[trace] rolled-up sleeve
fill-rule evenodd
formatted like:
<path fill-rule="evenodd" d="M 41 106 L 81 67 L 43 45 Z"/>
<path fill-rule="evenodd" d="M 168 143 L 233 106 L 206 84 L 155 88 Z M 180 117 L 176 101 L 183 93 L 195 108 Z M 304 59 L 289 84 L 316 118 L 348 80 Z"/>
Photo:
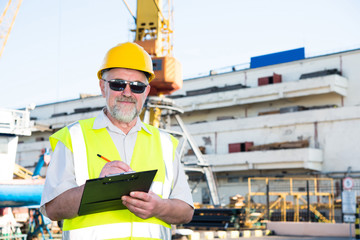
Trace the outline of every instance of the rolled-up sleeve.
<path fill-rule="evenodd" d="M 191 192 L 189 185 L 187 181 L 187 176 L 186 176 L 183 168 L 181 163 L 180 162 L 180 158 L 178 154 L 178 153 L 175 154 L 174 165 L 174 181 L 173 188 L 170 194 L 169 198 L 172 199 L 177 199 L 181 200 L 185 202 L 194 208 L 193 200 Z"/>

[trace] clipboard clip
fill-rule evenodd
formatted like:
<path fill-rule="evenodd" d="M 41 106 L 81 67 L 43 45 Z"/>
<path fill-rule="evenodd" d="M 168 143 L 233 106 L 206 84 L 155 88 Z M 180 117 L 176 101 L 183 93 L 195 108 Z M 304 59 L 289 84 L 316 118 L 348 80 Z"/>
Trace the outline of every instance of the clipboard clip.
<path fill-rule="evenodd" d="M 118 173 L 107 175 L 104 177 L 110 177 L 122 175 L 134 173 L 137 173 L 134 171 L 130 171 L 126 172 Z"/>
<path fill-rule="evenodd" d="M 140 177 L 136 174 L 135 173 L 137 172 L 131 171 L 127 172 L 125 172 L 117 174 L 113 174 L 105 177 L 103 181 L 103 184 L 108 184 L 122 182 L 128 182 L 133 181 L 138 179 Z M 126 175 L 126 178 L 123 178 L 119 179 L 115 177 L 124 176 Z M 114 177 L 115 179 L 112 178 Z"/>

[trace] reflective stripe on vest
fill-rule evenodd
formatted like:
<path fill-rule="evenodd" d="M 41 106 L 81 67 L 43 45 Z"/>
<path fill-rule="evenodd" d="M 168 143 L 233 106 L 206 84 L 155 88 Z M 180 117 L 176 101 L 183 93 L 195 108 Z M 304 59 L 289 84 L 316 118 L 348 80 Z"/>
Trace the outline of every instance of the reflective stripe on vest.
<path fill-rule="evenodd" d="M 89 179 L 88 169 L 87 162 L 86 147 L 84 139 L 81 128 L 79 122 L 77 122 L 68 127 L 70 134 L 73 146 L 77 147 L 73 147 L 74 165 L 74 167 L 76 182 L 79 186 L 85 184 L 86 180 Z"/>
<path fill-rule="evenodd" d="M 171 239 L 171 231 L 168 230 L 168 228 L 164 227 L 159 228 L 158 225 L 154 224 L 134 222 L 135 223 L 117 223 L 105 225 L 101 225 L 67 231 L 63 232 L 63 240 L 72 239 L 70 240 L 85 239 L 90 240 L 122 238 L 123 239 L 149 238 L 156 239 L 164 239 L 166 240 Z M 133 234 L 131 236 L 131 229 L 133 230 Z M 121 229 L 121 231 L 118 230 Z"/>
<path fill-rule="evenodd" d="M 162 146 L 163 157 L 165 164 L 166 174 L 162 194 L 163 198 L 169 198 L 172 187 L 174 175 L 173 177 L 173 146 L 170 135 L 169 135 L 162 131 L 160 131 L 160 135 Z"/>
<path fill-rule="evenodd" d="M 170 225 L 159 222 L 159 220 L 143 220 L 135 220 L 135 222 L 109 223 L 105 225 L 97 225 L 88 227 L 84 226 L 77 229 L 70 227 L 68 231 L 64 231 L 64 239 L 71 234 L 71 239 L 77 239 L 77 237 L 85 239 L 127 238 L 130 237 L 133 239 L 136 237 L 162 239 L 171 239 L 171 232 Z M 162 131 L 156 129 L 158 137 L 160 139 L 163 161 L 164 166 L 165 164 L 165 177 L 163 181 L 164 182 L 154 181 L 150 190 L 161 196 L 163 198 L 168 198 L 172 189 L 173 179 L 173 164 L 174 152 L 177 144 L 176 140 L 168 134 Z M 81 185 L 84 184 L 89 177 L 86 145 L 81 124 L 78 122 L 68 126 L 71 139 L 74 161 L 75 176 L 77 184 Z M 133 228 L 132 235 L 122 230 L 129 227 L 125 224 L 132 224 Z M 91 238 L 84 237 L 87 233 L 89 230 Z M 112 236 L 106 237 L 109 235 L 102 235 L 103 231 Z M 67 226 L 72 226 L 71 222 L 68 222 Z M 110 231 L 108 226 L 112 226 L 112 231 Z M 150 127 L 154 132 L 154 127 Z M 142 226 L 138 228 L 133 226 Z"/>

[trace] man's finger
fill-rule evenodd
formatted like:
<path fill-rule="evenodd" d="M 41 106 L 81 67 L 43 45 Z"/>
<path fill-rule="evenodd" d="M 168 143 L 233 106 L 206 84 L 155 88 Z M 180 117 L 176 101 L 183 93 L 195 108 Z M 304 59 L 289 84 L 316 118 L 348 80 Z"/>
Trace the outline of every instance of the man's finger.
<path fill-rule="evenodd" d="M 131 167 L 125 163 L 121 161 L 113 161 L 106 163 L 102 169 L 99 177 L 104 177 L 108 175 L 120 173 L 125 172 L 132 171 Z"/>

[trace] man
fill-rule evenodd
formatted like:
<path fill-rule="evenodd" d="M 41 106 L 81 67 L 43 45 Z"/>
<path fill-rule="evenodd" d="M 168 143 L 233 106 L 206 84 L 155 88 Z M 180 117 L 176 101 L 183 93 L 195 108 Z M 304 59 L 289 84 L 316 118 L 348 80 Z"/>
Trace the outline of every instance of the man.
<path fill-rule="evenodd" d="M 149 82 L 155 77 L 153 70 L 151 57 L 139 45 L 132 43 L 120 44 L 109 50 L 98 73 L 99 83 L 103 97 L 106 99 L 106 106 L 97 118 L 81 120 L 58 131 L 50 137 L 50 142 L 53 149 L 53 155 L 49 166 L 40 208 L 43 214 L 53 220 L 58 221 L 64 219 L 63 234 L 63 239 L 171 239 L 171 224 L 179 224 L 188 222 L 192 219 L 193 211 L 193 204 L 190 190 L 176 152 L 177 140 L 163 131 L 141 122 L 139 116 L 145 100 L 150 90 Z M 77 215 L 86 179 L 102 177 L 112 174 L 133 171 L 142 171 L 158 169 L 149 193 L 141 192 L 131 192 L 129 196 L 122 196 L 122 202 L 128 208 L 124 210 L 110 211 L 81 216 Z M 101 154 L 114 161 L 107 162 L 96 155 Z"/>

